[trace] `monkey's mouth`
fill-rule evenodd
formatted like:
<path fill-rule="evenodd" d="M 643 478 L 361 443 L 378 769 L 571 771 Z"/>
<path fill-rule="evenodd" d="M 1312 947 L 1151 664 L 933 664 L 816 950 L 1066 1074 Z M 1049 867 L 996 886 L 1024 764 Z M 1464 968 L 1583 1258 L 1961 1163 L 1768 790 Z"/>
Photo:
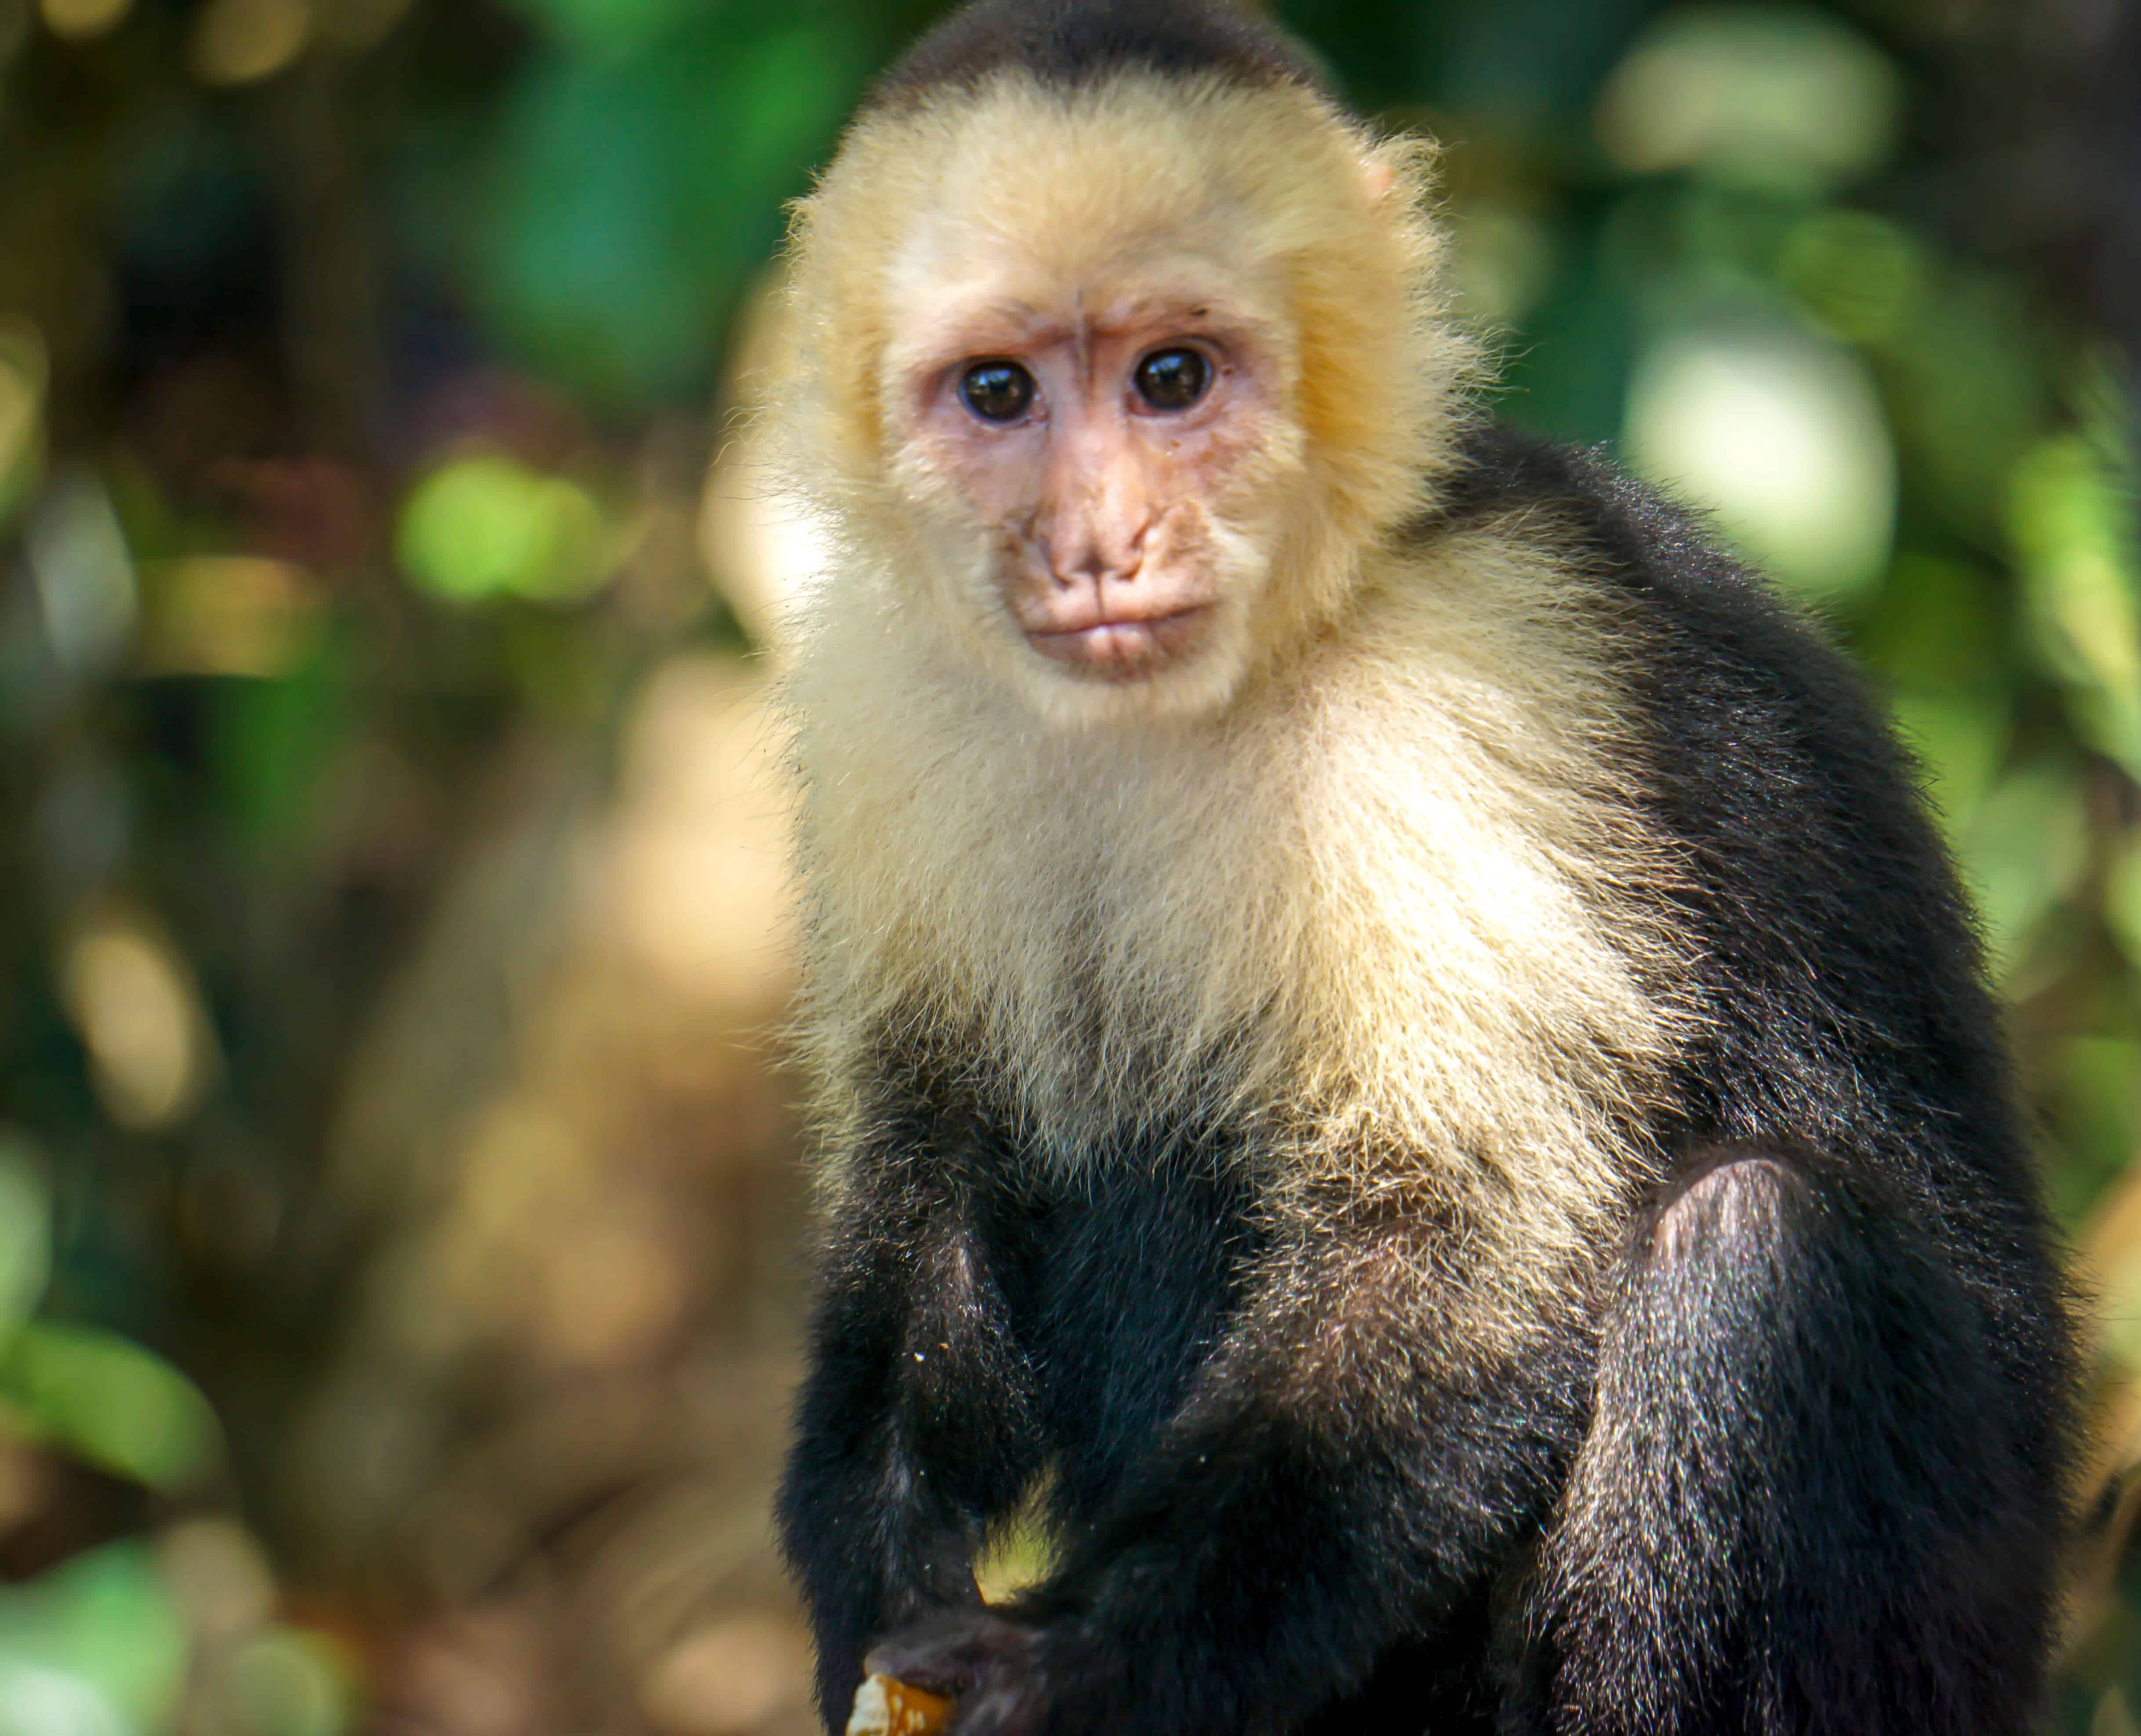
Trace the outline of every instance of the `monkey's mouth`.
<path fill-rule="evenodd" d="M 1026 629 L 1026 638 L 1036 651 L 1053 660 L 1111 678 L 1129 678 L 1145 674 L 1186 653 L 1201 637 L 1213 606 L 1201 602 L 1158 615 L 1105 617 L 1083 627 L 1047 630 Z"/>

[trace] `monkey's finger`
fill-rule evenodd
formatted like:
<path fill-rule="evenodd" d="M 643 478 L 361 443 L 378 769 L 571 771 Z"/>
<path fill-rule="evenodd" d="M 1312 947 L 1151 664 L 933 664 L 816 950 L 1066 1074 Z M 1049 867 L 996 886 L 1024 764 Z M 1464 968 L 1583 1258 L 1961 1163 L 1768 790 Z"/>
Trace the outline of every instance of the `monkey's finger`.
<path fill-rule="evenodd" d="M 957 1701 L 943 1736 L 1034 1736 L 1041 1729 L 1045 1700 L 1032 1678 L 1021 1670 L 1005 1678 L 989 1679 L 969 1698 Z"/>
<path fill-rule="evenodd" d="M 1029 1650 L 1035 1637 L 1031 1630 L 994 1616 L 973 1613 L 962 1613 L 932 1617 L 890 1635 L 873 1648 L 864 1663 L 869 1674 L 887 1675 L 934 1694 L 957 1696 L 972 1689 L 989 1668 Z"/>

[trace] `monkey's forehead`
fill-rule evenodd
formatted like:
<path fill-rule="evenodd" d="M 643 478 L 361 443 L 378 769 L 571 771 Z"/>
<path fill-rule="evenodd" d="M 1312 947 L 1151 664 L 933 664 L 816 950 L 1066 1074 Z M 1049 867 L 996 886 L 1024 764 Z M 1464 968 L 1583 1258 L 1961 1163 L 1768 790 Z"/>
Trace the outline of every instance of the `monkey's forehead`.
<path fill-rule="evenodd" d="M 1278 255 L 1334 223 L 1373 221 L 1361 166 L 1373 141 L 1325 100 L 1303 86 L 1249 86 L 1200 74 L 1180 78 L 1131 69 L 1076 91 L 1048 86 L 1022 71 L 1008 69 L 908 110 L 864 111 L 808 205 L 813 230 L 840 256 L 885 263 L 930 254 L 940 267 L 960 254 L 1027 258 L 1063 272 L 1164 239 L 1174 253 Z"/>
<path fill-rule="evenodd" d="M 1089 87 L 1127 71 L 1177 77 L 1213 78 L 1255 87 L 1294 84 L 1328 96 L 1327 83 L 1307 48 L 1274 27 L 1250 17 L 1225 0 L 979 0 L 954 13 L 922 38 L 878 81 L 865 104 L 865 111 L 897 111 L 1006 71 L 1020 71 L 1059 91 Z"/>

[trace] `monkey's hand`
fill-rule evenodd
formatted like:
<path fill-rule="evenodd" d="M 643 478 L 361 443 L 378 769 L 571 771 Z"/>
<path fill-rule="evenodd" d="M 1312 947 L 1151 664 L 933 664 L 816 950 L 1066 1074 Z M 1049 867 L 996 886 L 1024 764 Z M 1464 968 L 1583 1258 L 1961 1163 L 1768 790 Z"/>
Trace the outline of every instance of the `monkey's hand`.
<path fill-rule="evenodd" d="M 1041 1736 L 1048 1707 L 1041 1631 L 984 1611 L 957 1611 L 936 1616 L 903 1629 L 876 1645 L 867 1658 L 864 1668 L 955 1702 L 943 1736 Z"/>

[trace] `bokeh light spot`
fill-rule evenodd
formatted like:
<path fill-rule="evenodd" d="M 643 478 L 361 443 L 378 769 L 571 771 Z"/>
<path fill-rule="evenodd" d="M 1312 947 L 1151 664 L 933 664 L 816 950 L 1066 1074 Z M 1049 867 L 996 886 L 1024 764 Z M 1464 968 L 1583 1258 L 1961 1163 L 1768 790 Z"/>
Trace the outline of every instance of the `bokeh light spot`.
<path fill-rule="evenodd" d="M 599 509 L 586 491 L 564 479 L 544 475 L 502 455 L 482 455 L 452 460 L 428 475 L 411 494 L 402 511 L 396 545 L 403 568 L 418 587 L 445 602 L 468 604 L 508 594 L 548 601 L 569 601 L 590 593 L 603 579 L 603 521 Z"/>
<path fill-rule="evenodd" d="M 126 912 L 105 912 L 91 917 L 66 944 L 59 971 L 62 996 L 91 1057 L 94 1082 L 108 1113 L 122 1127 L 145 1132 L 175 1124 L 196 1107 L 214 1070 L 214 1043 L 189 966 L 165 938 Z"/>
<path fill-rule="evenodd" d="M 1856 595 L 1879 578 L 1888 555 L 1895 511 L 1896 465 L 1887 425 L 1871 381 L 1855 357 L 1805 337 L 1779 331 L 1697 331 L 1666 338 L 1640 359 L 1631 386 L 1625 430 L 1628 454 L 1641 471 L 1695 504 L 1714 510 L 1720 525 L 1748 554 L 1799 595 L 1823 604 Z"/>
<path fill-rule="evenodd" d="M 199 555 L 144 565 L 145 618 L 140 665 L 147 671 L 161 675 L 214 675 L 273 677 L 289 675 L 317 642 L 320 598 L 305 573 L 287 562 L 253 556 Z"/>
<path fill-rule="evenodd" d="M 40 499 L 28 521 L 25 539 L 31 571 L 52 652 L 62 666 L 76 675 L 100 671 L 114 661 L 131 639 L 139 616 L 139 601 L 132 556 L 109 494 L 100 478 L 85 469 L 62 473 Z"/>
<path fill-rule="evenodd" d="M 1814 193 L 1849 182 L 1879 166 L 1892 149 L 1902 95 L 1896 71 L 1883 52 L 1835 17 L 1789 7 L 1721 5 L 1671 12 L 1655 24 L 1607 81 L 1597 111 L 1600 139 L 1616 161 L 1632 174 L 1691 169 L 1738 184 L 1795 193 Z"/>
<path fill-rule="evenodd" d="M 256 81 L 277 73 L 294 61 L 306 44 L 313 24 L 308 0 L 213 0 L 197 15 L 189 46 L 189 65 L 195 76 L 206 84 L 228 86 Z"/>
<path fill-rule="evenodd" d="M 0 1653 L 0 1728 L 12 1736 L 136 1736 L 130 1723 L 94 1684 L 72 1674 L 33 1664 L 16 1663 Z"/>
<path fill-rule="evenodd" d="M 760 1616 L 735 1616 L 688 1635 L 658 1657 L 642 1679 L 638 1701 L 645 1721 L 662 1736 L 740 1736 L 760 1729 L 807 1695 L 810 1653 L 807 1640 L 793 1624 Z"/>
<path fill-rule="evenodd" d="M 131 0 L 40 0 L 40 10 L 47 25 L 56 35 L 80 42 L 103 35 L 116 27 L 130 11 Z"/>
<path fill-rule="evenodd" d="M 158 1541 L 158 1561 L 163 1577 L 183 1611 L 189 1629 L 204 1638 L 219 1641 L 232 1640 L 263 1625 L 273 1613 L 277 1591 L 272 1569 L 252 1537 L 238 1524 L 225 1518 L 200 1517 L 185 1520 L 170 1527 Z"/>
<path fill-rule="evenodd" d="M 0 528 L 4 528 L 34 488 L 41 470 L 44 447 L 44 412 L 48 363 L 40 332 L 27 321 L 0 316 Z"/>
<path fill-rule="evenodd" d="M 320 1638 L 289 1629 L 271 1629 L 242 1644 L 229 1660 L 222 1697 L 229 1710 L 231 1736 L 337 1736 L 351 1724 L 353 1710 L 348 1669 L 339 1655 Z"/>
<path fill-rule="evenodd" d="M 137 1542 L 121 1542 L 86 1552 L 27 1583 L 0 1588 L 0 1731 L 9 1736 L 142 1736 L 170 1729 L 186 1669 L 186 1639 L 181 1620 L 147 1550 Z"/>

